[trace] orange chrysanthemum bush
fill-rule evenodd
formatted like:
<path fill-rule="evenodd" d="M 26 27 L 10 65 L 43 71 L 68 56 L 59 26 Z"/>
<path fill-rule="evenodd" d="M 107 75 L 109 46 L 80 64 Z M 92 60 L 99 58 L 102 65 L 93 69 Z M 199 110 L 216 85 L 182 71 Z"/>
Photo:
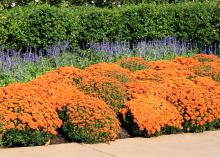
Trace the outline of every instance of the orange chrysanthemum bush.
<path fill-rule="evenodd" d="M 200 62 L 211 62 L 215 61 L 219 59 L 218 57 L 214 55 L 200 54 L 196 54 L 196 55 L 192 57 L 194 59 L 199 61 Z"/>
<path fill-rule="evenodd" d="M 175 69 L 169 70 L 171 69 L 166 69 L 158 70 L 152 69 L 140 70 L 133 73 L 135 74 L 133 74 L 137 80 L 145 81 L 147 80 L 159 82 L 163 81 L 163 80 L 168 78 L 171 77 L 176 77 L 193 78 L 197 76 L 192 72 L 188 70 L 182 69 L 184 70 L 180 70 L 173 68 Z"/>
<path fill-rule="evenodd" d="M 117 114 L 119 111 L 123 106 L 124 101 L 126 98 L 126 91 L 124 85 L 120 82 L 116 80 L 107 77 L 101 76 L 92 76 L 88 73 L 85 72 L 80 74 L 82 75 L 78 78 L 74 80 L 77 87 L 86 94 L 90 95 L 91 96 L 104 100 Z"/>
<path fill-rule="evenodd" d="M 73 79 L 77 77 L 81 72 L 81 70 L 71 67 L 65 67 L 46 73 L 46 74 L 31 81 L 25 84 L 16 83 L 0 89 L 0 115 L 4 115 L 1 121 L 5 130 L 6 130 L 3 135 L 3 144 L 6 146 L 16 146 L 39 145 L 46 143 L 52 136 L 57 134 L 57 130 L 61 127 L 67 138 L 72 141 L 78 141 L 90 143 L 99 142 L 103 142 L 116 139 L 119 128 L 119 123 L 116 115 L 109 105 L 105 104 L 105 102 L 96 98 L 85 95 L 74 86 Z"/>
<path fill-rule="evenodd" d="M 127 88 L 128 96 L 129 100 L 135 99 L 140 95 L 146 95 L 150 94 L 155 95 L 166 100 L 175 106 L 176 106 L 184 121 L 182 125 L 185 131 L 193 131 L 193 132 L 206 130 L 212 127 L 219 127 L 220 106 L 218 102 L 220 102 L 219 92 L 217 92 L 216 88 L 218 83 L 208 78 L 204 78 L 198 77 L 192 75 L 190 71 L 188 72 L 183 70 L 183 73 L 177 73 L 177 71 L 173 69 L 172 71 L 167 71 L 163 67 L 162 70 L 157 70 L 157 71 L 150 69 L 151 70 L 136 71 L 135 74 L 136 78 L 141 81 L 139 81 L 127 84 Z M 191 75 L 194 76 L 189 80 L 187 77 Z M 165 65 L 161 66 L 165 67 Z"/>
<path fill-rule="evenodd" d="M 172 62 L 176 63 L 179 68 L 177 69 L 182 70 L 180 69 L 190 70 L 194 67 L 196 67 L 200 65 L 200 62 L 197 60 L 192 58 L 178 57 L 174 59 L 173 58 Z M 173 67 L 174 68 L 176 69 L 177 68 Z"/>
<path fill-rule="evenodd" d="M 198 54 L 190 58 L 187 58 L 179 57 L 173 60 L 173 62 L 178 63 L 184 68 L 194 73 L 199 76 L 206 76 L 210 77 L 214 80 L 216 81 L 220 81 L 220 59 L 216 56 L 214 55 Z"/>
<path fill-rule="evenodd" d="M 179 63 L 175 61 L 175 58 L 172 62 L 172 60 L 168 60 L 154 61 L 148 62 L 149 66 L 153 69 L 158 70 L 166 70 L 170 69 L 183 70 L 187 70 L 189 69 L 187 64 L 187 66 L 186 67 L 183 63 L 182 65 Z M 181 62 L 183 59 L 185 58 L 181 58 Z M 178 59 L 177 57 L 176 60 Z"/>
<path fill-rule="evenodd" d="M 169 133 L 173 133 L 177 131 L 180 131 L 182 128 L 181 124 L 183 120 L 180 114 L 177 110 L 175 106 L 172 105 L 168 102 L 167 101 L 155 96 L 151 95 L 138 95 L 137 97 L 125 103 L 125 108 L 121 110 L 121 112 L 123 116 L 123 123 L 124 127 L 128 129 L 130 133 L 136 136 L 145 136 L 149 137 L 155 135 L 165 134 Z"/>
<path fill-rule="evenodd" d="M 119 111 L 123 106 L 124 101 L 126 98 L 126 92 L 124 84 L 126 82 L 130 82 L 134 80 L 133 74 L 129 70 L 122 68 L 119 66 L 115 64 L 102 63 L 98 63 L 100 64 L 92 65 L 84 70 L 74 81 L 76 85 L 79 89 L 85 93 L 98 98 L 103 99 L 117 114 Z"/>
<path fill-rule="evenodd" d="M 193 82 L 187 79 L 183 78 L 171 78 L 165 82 L 163 86 L 164 88 L 165 94 L 164 96 L 167 100 L 168 101 L 176 106 L 183 117 L 184 119 L 183 128 L 184 126 L 184 131 L 188 132 L 189 131 L 197 132 L 202 131 L 208 129 L 214 125 L 215 125 L 216 121 L 220 118 L 220 107 L 219 103 L 220 99 L 217 98 L 213 92 L 214 92 L 214 90 L 211 92 L 205 88 L 200 85 L 197 85 Z"/>
<path fill-rule="evenodd" d="M 5 133 L 4 124 L 3 123 L 4 119 L 2 115 L 0 115 L 0 148 L 3 144 L 2 138 L 4 133 Z M 1 94 L 0 93 L 0 95 L 1 95 Z"/>
<path fill-rule="evenodd" d="M 77 80 L 84 73 L 80 70 L 72 67 L 64 67 L 48 73 L 30 82 L 33 85 L 37 86 L 41 88 L 40 92 L 44 92 L 51 103 L 55 106 L 59 113 L 60 117 L 63 121 L 62 129 L 69 141 L 73 141 L 84 142 L 88 143 L 101 142 L 105 142 L 110 140 L 114 140 L 117 136 L 118 129 L 119 127 L 117 118 L 115 114 L 110 107 L 101 100 L 85 95 L 76 88 L 74 84 L 73 80 Z M 110 115 L 104 115 L 108 113 Z"/>
<path fill-rule="evenodd" d="M 56 111 L 51 103 L 36 92 L 34 91 L 38 91 L 38 88 L 24 84 L 16 83 L 0 89 L 0 114 L 3 118 L 3 122 L 5 131 L 2 138 L 3 144 L 6 146 L 24 146 L 37 145 L 41 145 L 45 143 L 50 139 L 52 135 L 57 135 L 56 129 L 60 127 L 62 123 Z"/>
<path fill-rule="evenodd" d="M 104 101 L 97 98 L 88 96 L 81 92 L 76 90 L 74 94 L 74 95 L 62 109 L 63 110 L 59 113 L 60 117 L 63 121 L 62 129 L 66 136 L 69 141 L 73 141 L 91 143 L 101 142 L 105 142 L 116 139 L 119 129 L 119 122 L 118 122 L 116 113 L 111 109 L 109 105 L 107 105 Z"/>
<path fill-rule="evenodd" d="M 132 81 L 134 80 L 133 73 L 127 69 L 123 68 L 116 64 L 112 63 L 108 63 L 102 62 L 104 63 L 100 63 L 92 65 L 91 65 L 85 69 L 85 72 L 90 74 L 90 76 L 91 76 L 99 77 L 100 76 L 109 78 L 113 80 L 118 81 L 122 83 L 126 83 L 127 82 Z"/>
<path fill-rule="evenodd" d="M 74 83 L 73 82 L 73 78 L 77 78 L 77 75 L 81 73 L 82 71 L 79 69 L 72 67 L 62 67 L 52 71 L 51 71 L 33 80 L 28 83 L 29 84 L 32 86 L 36 86 L 37 89 L 37 86 L 39 90 L 37 91 L 36 92 L 49 100 L 54 106 L 54 107 L 59 109 L 68 102 L 68 101 L 73 95 L 73 91 L 75 91 Z"/>
<path fill-rule="evenodd" d="M 207 76 L 211 78 L 216 81 L 219 81 L 220 83 L 220 61 L 216 60 L 216 61 L 209 62 L 209 61 L 202 62 L 199 66 L 195 67 L 192 68 L 193 71 L 196 75 L 201 76 Z"/>
<path fill-rule="evenodd" d="M 150 68 L 150 67 L 146 61 L 142 58 L 136 57 L 130 57 L 128 58 L 123 58 L 116 62 L 116 64 L 117 64 L 124 68 L 128 69 L 133 72 L 137 70 L 141 70 Z"/>

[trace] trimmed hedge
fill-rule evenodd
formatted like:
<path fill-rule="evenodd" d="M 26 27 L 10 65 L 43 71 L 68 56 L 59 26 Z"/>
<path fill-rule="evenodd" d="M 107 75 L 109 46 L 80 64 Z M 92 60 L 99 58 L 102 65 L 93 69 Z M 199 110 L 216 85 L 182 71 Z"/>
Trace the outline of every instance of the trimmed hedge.
<path fill-rule="evenodd" d="M 78 37 L 79 29 L 77 17 L 68 9 L 62 9 L 55 7 L 47 5 L 40 5 L 42 6 L 20 7 L 6 11 L 2 14 L 0 24 L 0 35 L 1 33 L 0 41 L 1 45 L 9 46 L 10 47 L 23 48 L 29 46 L 36 48 L 41 47 L 45 47 L 55 44 L 59 40 L 63 40 L 68 39 L 72 45 L 75 45 L 77 40 L 76 37 Z"/>
<path fill-rule="evenodd" d="M 163 4 L 159 5 L 153 4 L 147 4 L 131 5 L 120 8 L 111 9 L 90 7 L 59 8 L 54 6 L 45 5 L 41 5 L 25 7 L 19 7 L 9 10 L 5 10 L 0 16 L 0 45 L 4 45 L 9 47 L 22 48 L 28 45 L 36 48 L 43 47 L 53 44 L 59 40 L 69 40 L 72 46 L 81 45 L 85 45 L 92 41 L 111 40 L 118 40 L 134 42 L 143 39 L 159 39 L 167 36 L 176 35 L 177 37 L 199 42 L 201 45 L 210 44 L 220 39 L 220 24 L 220 12 L 217 6 L 210 2 L 208 3 L 193 3 Z"/>
<path fill-rule="evenodd" d="M 2 0 L 1 0 L 0 3 L 0 9 L 5 8 L 12 8 L 18 6 L 22 6 L 32 4 L 32 3 L 37 4 L 47 3 L 51 5 L 61 5 L 66 6 L 85 5 L 93 5 L 99 7 L 116 7 L 116 6 L 120 7 L 121 5 L 130 4 L 149 3 L 158 3 L 156 4 L 165 3 L 172 3 L 191 2 L 195 0 Z M 196 0 L 198 2 L 202 2 L 207 1 L 207 0 Z M 216 1 L 214 0 L 209 0 L 210 1 Z"/>

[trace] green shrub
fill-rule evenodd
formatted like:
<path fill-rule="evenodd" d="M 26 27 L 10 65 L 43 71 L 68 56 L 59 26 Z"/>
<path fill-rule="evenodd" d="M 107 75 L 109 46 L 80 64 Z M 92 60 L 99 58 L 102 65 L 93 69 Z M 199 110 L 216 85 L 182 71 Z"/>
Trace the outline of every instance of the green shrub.
<path fill-rule="evenodd" d="M 220 128 L 220 119 L 217 119 L 211 122 L 207 122 L 203 125 L 195 125 L 191 123 L 193 122 L 185 120 L 182 125 L 183 125 L 183 131 L 186 132 L 203 132 L 207 130 L 216 130 Z"/>
<path fill-rule="evenodd" d="M 3 126 L 2 121 L 3 119 L 1 115 L 0 116 L 0 148 L 3 144 L 3 143 L 2 139 L 3 135 L 5 132 L 5 130 Z"/>
<path fill-rule="evenodd" d="M 84 45 L 92 41 L 98 42 L 99 41 L 103 40 L 107 41 L 112 40 L 118 40 L 122 39 L 124 26 L 121 22 L 121 17 L 120 13 L 116 10 L 93 8 L 93 7 L 87 10 L 82 10 L 77 13 L 78 14 L 80 19 L 79 21 L 79 25 L 81 26 L 79 39 L 78 39 L 81 44 Z"/>
<path fill-rule="evenodd" d="M 58 40 L 68 40 L 73 45 L 77 44 L 76 37 L 78 34 L 78 23 L 77 17 L 73 15 L 71 11 L 68 9 L 59 8 L 47 5 L 36 6 L 34 5 L 29 7 L 20 7 L 13 9 L 9 11 L 5 11 L 3 15 L 2 14 L 3 21 L 1 21 L 2 25 L 0 27 L 0 33 L 2 37 L 0 43 L 6 46 L 14 47 L 19 48 L 24 48 L 29 45 L 36 48 L 41 47 L 47 47 L 48 45 L 52 45 L 58 42 Z"/>
<path fill-rule="evenodd" d="M 66 6 L 85 5 L 93 5 L 99 7 L 113 7 L 117 6 L 119 7 L 122 5 L 130 4 L 149 3 L 154 3 L 158 4 L 163 3 L 171 3 L 190 2 L 190 1 L 197 2 L 204 2 L 208 0 L 1 0 L 0 5 L 3 8 L 13 8 L 13 7 L 26 5 L 33 4 L 38 4 L 47 3 L 51 5 L 61 5 Z M 212 1 L 214 0 L 210 0 L 208 1 Z"/>
<path fill-rule="evenodd" d="M 0 45 L 4 45 L 10 47 L 15 47 L 18 49 L 25 47 L 29 45 L 36 48 L 41 47 L 46 47 L 53 44 L 59 40 L 69 40 L 72 46 L 81 45 L 79 46 L 86 45 L 90 42 L 95 41 L 119 41 L 129 41 L 131 44 L 142 39 L 160 39 L 167 36 L 175 35 L 179 38 L 183 38 L 192 41 L 197 41 L 203 46 L 217 41 L 220 37 L 220 12 L 218 7 L 214 3 L 208 2 L 202 3 L 188 3 L 166 4 L 159 4 L 161 5 L 143 3 L 138 5 L 130 5 L 120 8 L 111 9 L 91 7 L 78 7 L 68 8 L 45 5 L 31 5 L 27 7 L 19 7 L 9 10 L 5 10 L 0 16 Z"/>
<path fill-rule="evenodd" d="M 35 130 L 30 130 L 32 129 L 27 128 L 23 130 L 22 131 L 15 128 L 7 131 L 3 134 L 2 141 L 4 146 L 11 147 L 31 146 L 33 146 L 42 145 L 49 141 L 52 136 L 51 134 Z"/>
<path fill-rule="evenodd" d="M 191 3 L 185 3 L 187 4 L 179 5 L 174 5 L 176 6 L 172 8 L 175 13 L 175 19 L 173 25 L 174 29 L 176 33 L 175 34 L 180 38 L 186 38 L 190 40 L 199 41 L 203 44 L 209 44 L 216 40 L 219 40 L 220 36 L 219 31 L 220 26 L 219 23 L 219 19 L 220 13 L 217 7 L 213 7 L 212 5 L 206 5 L 209 3 L 196 3 L 198 4 L 194 5 Z"/>
<path fill-rule="evenodd" d="M 31 3 L 38 4 L 46 3 L 46 2 L 50 4 L 54 5 L 62 3 L 63 0 L 1 0 L 0 5 L 1 6 L 4 8 L 13 8 L 19 6 L 27 5 Z"/>

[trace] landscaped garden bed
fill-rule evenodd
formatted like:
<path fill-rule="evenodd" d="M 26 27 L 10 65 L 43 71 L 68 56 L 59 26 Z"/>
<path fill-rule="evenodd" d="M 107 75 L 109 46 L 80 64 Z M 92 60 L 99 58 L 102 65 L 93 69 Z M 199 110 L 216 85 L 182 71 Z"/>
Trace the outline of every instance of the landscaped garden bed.
<path fill-rule="evenodd" d="M 200 1 L 196 2 L 192 0 L 182 1 L 141 0 L 86 1 L 82 0 L 78 1 L 76 6 L 75 0 L 64 0 L 60 1 L 50 0 L 28 0 L 24 1 L 16 0 L 2 0 L 0 4 L 0 147 L 13 147 L 55 144 L 68 142 L 91 143 L 107 142 L 122 138 L 135 137 L 151 137 L 166 134 L 201 132 L 220 128 L 220 33 L 220 9 L 218 0 Z"/>
<path fill-rule="evenodd" d="M 142 58 L 134 57 L 123 58 L 114 63 L 106 63 L 104 62 L 91 65 L 82 70 L 74 67 L 61 67 L 46 73 L 26 83 L 13 83 L 0 88 L 1 142 L 3 146 L 9 147 L 24 146 L 43 145 L 48 142 L 57 143 L 68 141 L 88 143 L 106 142 L 114 140 L 120 137 L 137 136 L 149 137 L 167 134 L 186 132 L 201 132 L 207 130 L 220 129 L 220 60 L 217 56 L 211 55 L 198 54 L 192 57 L 178 57 L 171 60 L 153 61 L 146 61 Z"/>

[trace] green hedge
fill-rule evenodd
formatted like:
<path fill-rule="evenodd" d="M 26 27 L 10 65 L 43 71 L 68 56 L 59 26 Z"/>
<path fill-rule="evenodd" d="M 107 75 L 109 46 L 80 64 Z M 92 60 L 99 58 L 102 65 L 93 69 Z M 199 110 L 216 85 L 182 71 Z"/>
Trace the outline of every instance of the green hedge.
<path fill-rule="evenodd" d="M 217 0 L 1 0 L 0 3 L 0 10 L 3 9 L 8 8 L 6 9 L 10 8 L 32 4 L 44 4 L 46 3 L 51 5 L 62 6 L 74 6 L 91 5 L 99 7 L 119 7 L 122 5 L 130 4 L 149 3 L 155 3 L 159 4 L 164 3 L 172 3 L 191 2 L 196 2 L 215 1 L 219 1 Z"/>
<path fill-rule="evenodd" d="M 72 44 L 76 44 L 77 39 L 79 31 L 78 21 L 76 16 L 68 9 L 59 9 L 59 8 L 46 5 L 40 5 L 42 6 L 20 7 L 16 8 L 9 11 L 5 11 L 2 15 L 0 23 L 0 44 L 11 47 L 21 48 L 25 47 L 29 45 L 35 47 L 45 47 L 54 44 L 56 41 L 68 39 Z"/>
<path fill-rule="evenodd" d="M 162 38 L 167 36 L 176 35 L 181 38 L 198 41 L 204 44 L 210 44 L 220 39 L 220 12 L 216 5 L 212 3 L 181 3 L 177 4 L 163 4 L 159 5 L 153 4 L 147 4 L 131 5 L 120 8 L 111 9 L 90 7 L 81 7 L 65 8 L 46 5 L 34 5 L 27 7 L 19 7 L 4 11 L 0 16 L 0 45 L 4 45 L 10 47 L 22 48 L 28 45 L 35 47 L 45 47 L 54 43 L 58 40 L 69 40 L 73 46 L 85 44 L 92 41 L 111 40 L 124 40 L 133 42 L 144 38 L 149 39 Z"/>

